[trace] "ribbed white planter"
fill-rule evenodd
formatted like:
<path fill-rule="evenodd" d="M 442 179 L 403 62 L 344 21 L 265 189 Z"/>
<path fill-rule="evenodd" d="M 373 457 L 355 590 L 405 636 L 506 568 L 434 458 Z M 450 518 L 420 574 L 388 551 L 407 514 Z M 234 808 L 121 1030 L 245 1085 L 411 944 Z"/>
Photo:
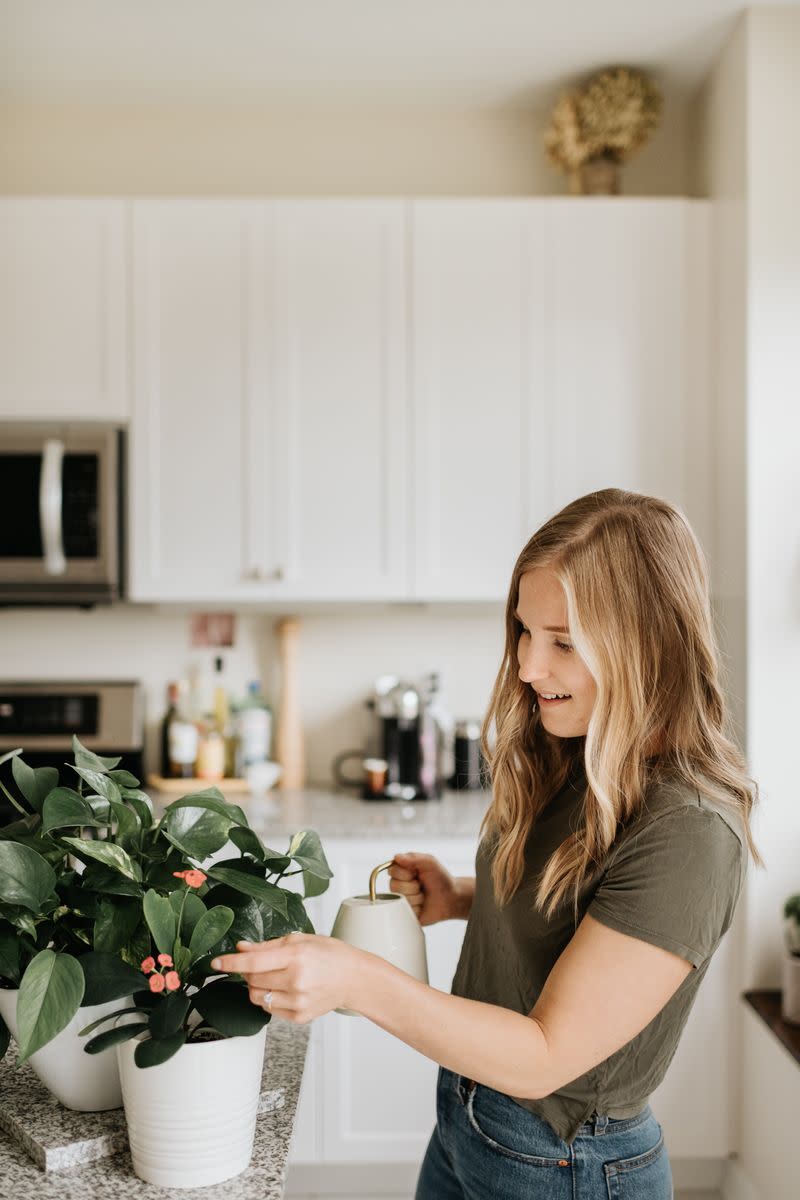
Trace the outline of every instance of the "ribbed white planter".
<path fill-rule="evenodd" d="M 53 1040 L 32 1055 L 28 1061 L 41 1081 L 62 1105 L 73 1110 L 90 1112 L 108 1110 L 121 1107 L 122 1097 L 117 1060 L 113 1048 L 94 1055 L 87 1054 L 84 1049 L 88 1038 L 78 1036 L 79 1030 L 103 1015 L 110 1014 L 128 1006 L 131 1001 L 125 999 L 79 1008 L 72 1020 Z M 0 990 L 0 1013 L 15 1040 L 18 1041 L 17 1009 L 18 990 Z"/>
<path fill-rule="evenodd" d="M 248 1167 L 252 1154 L 267 1031 L 266 1025 L 255 1035 L 184 1045 L 169 1061 L 149 1068 L 138 1068 L 133 1060 L 138 1038 L 116 1046 L 134 1172 L 143 1180 L 162 1187 L 187 1188 L 212 1185 L 234 1177 Z"/>

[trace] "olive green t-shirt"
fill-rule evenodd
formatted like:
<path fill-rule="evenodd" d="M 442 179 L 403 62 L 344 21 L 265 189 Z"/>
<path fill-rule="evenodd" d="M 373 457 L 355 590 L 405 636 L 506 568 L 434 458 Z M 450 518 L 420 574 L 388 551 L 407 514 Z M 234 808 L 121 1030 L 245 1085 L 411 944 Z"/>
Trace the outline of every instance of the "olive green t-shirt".
<path fill-rule="evenodd" d="M 678 954 L 695 966 L 655 1018 L 634 1038 L 601 1063 L 542 1099 L 513 1099 L 548 1122 L 557 1135 L 571 1145 L 579 1126 L 595 1113 L 618 1119 L 638 1114 L 663 1079 L 714 951 L 731 924 L 747 867 L 747 849 L 738 813 L 704 797 L 684 782 L 676 780 L 651 785 L 641 814 L 621 830 L 603 865 L 586 876 L 579 900 L 578 923 L 587 912 L 608 927 Z M 548 921 L 535 909 L 533 900 L 542 869 L 553 851 L 581 824 L 586 777 L 582 772 L 543 809 L 525 847 L 525 873 L 519 889 L 504 908 L 497 907 L 493 894 L 486 834 L 477 849 L 475 894 L 451 993 L 530 1014 L 550 972 L 575 931 L 572 892 Z"/>

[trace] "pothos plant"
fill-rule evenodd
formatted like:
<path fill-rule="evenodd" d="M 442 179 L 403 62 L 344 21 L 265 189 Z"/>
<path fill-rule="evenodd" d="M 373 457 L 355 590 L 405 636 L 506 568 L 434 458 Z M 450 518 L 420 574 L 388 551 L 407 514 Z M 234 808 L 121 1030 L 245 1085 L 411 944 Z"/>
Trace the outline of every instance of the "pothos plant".
<path fill-rule="evenodd" d="M 785 942 L 789 954 L 800 959 L 800 893 L 788 897 L 784 904 L 783 910 Z"/>
<path fill-rule="evenodd" d="M 245 981 L 237 976 L 209 979 L 211 957 L 234 950 L 237 940 L 262 941 L 294 931 L 315 932 L 302 901 L 325 891 L 332 875 L 317 834 L 310 829 L 295 833 L 285 854 L 269 849 L 249 826 L 245 813 L 214 787 L 175 799 L 157 820 L 152 803 L 133 775 L 119 768 L 120 759 L 97 756 L 73 736 L 75 787 L 59 786 L 56 768 L 28 766 L 17 749 L 9 754 L 17 796 L 0 782 L 0 787 L 20 816 L 0 831 L 0 987 L 18 988 L 19 1063 L 24 1061 L 67 1026 L 79 1008 L 130 997 L 134 1020 L 94 1036 L 85 1047 L 91 1054 L 125 1038 L 147 1033 L 135 1052 L 140 1066 L 163 1062 L 187 1040 L 211 1028 L 224 1037 L 256 1032 L 270 1017 L 249 1003 Z M 302 873 L 303 896 L 281 884 L 281 880 Z M 8 1032 L 0 1019 L 0 1057 L 8 1045 Z"/>

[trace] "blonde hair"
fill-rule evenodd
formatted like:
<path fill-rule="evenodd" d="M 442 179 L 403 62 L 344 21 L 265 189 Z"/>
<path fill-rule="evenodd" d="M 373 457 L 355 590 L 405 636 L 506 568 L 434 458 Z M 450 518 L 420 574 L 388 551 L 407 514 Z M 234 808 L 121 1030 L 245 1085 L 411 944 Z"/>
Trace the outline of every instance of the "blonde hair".
<path fill-rule="evenodd" d="M 759 795 L 757 785 L 747 776 L 744 756 L 726 731 L 727 717 L 711 611 L 707 566 L 701 546 L 683 513 L 669 502 L 612 487 L 582 496 L 547 521 L 526 543 L 514 567 L 507 601 L 505 650 L 482 729 L 482 747 L 491 776 L 493 796 L 480 828 L 492 836 L 492 885 L 499 906 L 509 902 L 523 878 L 525 845 L 538 815 L 583 758 L 587 783 L 583 806 L 583 824 L 552 853 L 541 873 L 534 906 L 549 919 L 572 887 L 576 922 L 581 884 L 594 865 L 601 866 L 621 827 L 640 814 L 647 788 L 657 779 L 675 776 L 738 814 L 753 861 L 764 866 L 750 832 L 750 812 Z M 539 566 L 551 569 L 564 587 L 572 643 L 596 682 L 596 696 L 585 737 L 559 738 L 549 735 L 542 725 L 533 689 L 518 677 L 517 645 L 523 628 L 516 615 L 521 575 Z M 494 723 L 494 746 L 488 739 Z"/>

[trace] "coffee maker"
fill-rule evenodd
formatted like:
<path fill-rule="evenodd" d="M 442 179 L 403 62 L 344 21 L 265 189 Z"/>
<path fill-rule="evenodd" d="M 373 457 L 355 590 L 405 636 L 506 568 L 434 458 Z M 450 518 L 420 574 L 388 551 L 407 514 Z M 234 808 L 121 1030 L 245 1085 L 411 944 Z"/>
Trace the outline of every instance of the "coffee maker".
<path fill-rule="evenodd" d="M 431 673 L 418 684 L 390 675 L 380 677 L 376 683 L 375 692 L 365 703 L 370 715 L 370 731 L 365 750 L 346 751 L 335 758 L 333 769 L 336 781 L 340 786 L 360 788 L 363 799 L 431 800 L 440 798 L 453 771 L 450 721 L 437 702 L 439 682 L 437 673 Z M 342 768 L 349 759 L 359 759 L 367 773 L 357 779 L 344 775 Z"/>

